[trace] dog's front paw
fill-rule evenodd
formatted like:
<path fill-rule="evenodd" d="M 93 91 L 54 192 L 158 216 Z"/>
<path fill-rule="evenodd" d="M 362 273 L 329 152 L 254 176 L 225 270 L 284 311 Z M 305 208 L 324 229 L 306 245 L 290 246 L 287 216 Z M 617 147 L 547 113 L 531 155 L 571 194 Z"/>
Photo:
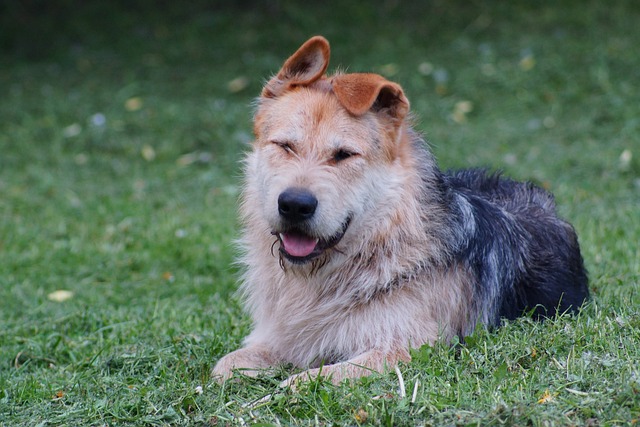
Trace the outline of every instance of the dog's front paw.
<path fill-rule="evenodd" d="M 220 383 L 224 382 L 233 376 L 234 370 L 239 370 L 243 375 L 255 377 L 278 363 L 278 359 L 270 352 L 268 348 L 261 346 L 251 346 L 239 349 L 221 358 L 211 372 L 211 376 Z"/>
<path fill-rule="evenodd" d="M 233 358 L 232 353 L 219 360 L 215 367 L 211 371 L 211 377 L 220 384 L 232 377 L 234 367 L 235 367 Z"/>

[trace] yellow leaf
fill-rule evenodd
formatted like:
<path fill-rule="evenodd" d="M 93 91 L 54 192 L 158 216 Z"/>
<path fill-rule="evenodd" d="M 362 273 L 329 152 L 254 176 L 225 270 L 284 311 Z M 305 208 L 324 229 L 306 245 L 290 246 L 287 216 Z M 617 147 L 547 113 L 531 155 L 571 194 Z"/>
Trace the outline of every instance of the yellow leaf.
<path fill-rule="evenodd" d="M 70 299 L 74 296 L 74 293 L 70 291 L 66 290 L 58 290 L 51 293 L 47 296 L 49 300 L 56 302 L 63 302 Z"/>
<path fill-rule="evenodd" d="M 537 400 L 538 404 L 544 404 L 549 402 L 553 400 L 554 398 L 554 396 L 548 391 L 550 390 L 545 390 L 545 391 L 542 396 Z"/>
<path fill-rule="evenodd" d="M 438 84 L 435 89 L 436 93 L 441 96 L 443 96 L 447 94 L 448 92 L 448 87 L 444 84 Z"/>
<path fill-rule="evenodd" d="M 143 104 L 142 98 L 138 97 L 133 97 L 126 100 L 125 104 L 125 108 L 126 110 L 131 112 L 139 110 L 142 108 Z"/>
<path fill-rule="evenodd" d="M 387 63 L 389 64 L 382 65 L 380 68 L 380 73 L 385 76 L 388 77 L 392 77 L 397 74 L 399 70 L 399 66 L 397 64 L 393 63 Z"/>
<path fill-rule="evenodd" d="M 521 69 L 524 71 L 528 71 L 534 68 L 536 64 L 536 61 L 533 55 L 529 54 L 530 55 L 527 55 L 521 59 L 519 64 Z"/>
<path fill-rule="evenodd" d="M 463 113 L 466 114 L 472 111 L 473 109 L 473 104 L 472 102 L 467 100 L 462 100 L 464 101 L 460 101 L 455 104 L 455 110 Z"/>
<path fill-rule="evenodd" d="M 141 152 L 141 154 L 143 158 L 147 161 L 152 161 L 155 159 L 156 155 L 155 151 L 153 147 L 147 144 L 146 144 L 142 147 Z"/>
<path fill-rule="evenodd" d="M 361 409 L 358 409 L 354 415 L 354 417 L 357 423 L 361 424 L 366 422 L 368 418 L 368 414 L 364 409 L 360 408 Z"/>
<path fill-rule="evenodd" d="M 473 110 L 473 102 L 466 100 L 460 101 L 455 104 L 453 114 L 452 112 L 451 118 L 457 123 L 462 123 L 466 122 L 467 118 L 467 114 Z"/>
<path fill-rule="evenodd" d="M 249 79 L 243 76 L 240 76 L 228 82 L 227 87 L 230 93 L 237 93 L 245 89 L 249 84 Z"/>

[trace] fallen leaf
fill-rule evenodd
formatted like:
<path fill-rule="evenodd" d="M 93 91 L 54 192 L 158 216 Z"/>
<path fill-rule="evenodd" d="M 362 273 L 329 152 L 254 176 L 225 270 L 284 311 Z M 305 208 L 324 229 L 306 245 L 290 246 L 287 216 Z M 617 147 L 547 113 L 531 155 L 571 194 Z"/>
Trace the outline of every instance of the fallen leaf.
<path fill-rule="evenodd" d="M 368 418 L 368 414 L 364 409 L 360 408 L 361 409 L 358 409 L 354 415 L 354 417 L 357 423 L 362 424 L 366 422 Z"/>
<path fill-rule="evenodd" d="M 519 63 L 520 68 L 524 71 L 528 71 L 534 68 L 536 64 L 536 62 L 535 58 L 532 54 L 528 54 L 521 58 L 521 59 Z"/>
<path fill-rule="evenodd" d="M 78 135 L 82 132 L 82 127 L 77 123 L 75 123 L 68 126 L 63 129 L 63 135 L 65 138 L 69 138 L 74 137 Z"/>
<path fill-rule="evenodd" d="M 74 293 L 70 291 L 66 290 L 58 290 L 51 293 L 47 296 L 49 300 L 56 302 L 62 302 L 66 301 L 70 299 L 74 296 Z"/>
<path fill-rule="evenodd" d="M 228 90 L 232 93 L 236 93 L 240 92 L 246 88 L 247 88 L 249 84 L 249 79 L 244 76 L 240 76 L 228 82 L 227 85 Z"/>
<path fill-rule="evenodd" d="M 548 116 L 543 119 L 543 123 L 542 121 L 544 127 L 549 129 L 555 127 L 556 123 L 554 118 L 550 116 Z"/>
<path fill-rule="evenodd" d="M 177 164 L 180 166 L 188 166 L 195 163 L 201 163 L 203 164 L 210 163 L 212 159 L 212 154 L 205 152 L 191 152 L 193 153 L 188 153 L 181 156 L 177 159 Z"/>
<path fill-rule="evenodd" d="M 389 64 L 382 65 L 380 68 L 380 73 L 385 76 L 388 77 L 392 77 L 397 74 L 399 70 L 399 66 L 397 64 L 393 63 L 389 63 Z"/>
<path fill-rule="evenodd" d="M 619 158 L 619 168 L 623 171 L 627 171 L 630 169 L 633 157 L 633 156 L 632 152 L 628 149 L 624 149 L 626 150 L 623 150 Z"/>
<path fill-rule="evenodd" d="M 425 76 L 429 76 L 433 73 L 434 67 L 431 63 L 427 62 L 422 62 L 418 67 L 418 69 L 419 73 Z"/>
<path fill-rule="evenodd" d="M 443 96 L 447 94 L 448 92 L 448 87 L 444 84 L 438 84 L 435 89 L 436 93 L 441 96 Z"/>
<path fill-rule="evenodd" d="M 554 398 L 554 396 L 548 391 L 550 390 L 545 390 L 542 396 L 538 399 L 537 403 L 540 404 L 544 404 L 549 402 L 553 400 Z"/>
<path fill-rule="evenodd" d="M 462 123 L 466 122 L 467 118 L 467 114 L 473 110 L 473 103 L 467 100 L 463 100 L 456 103 L 454 107 L 454 110 L 451 116 L 453 120 L 457 123 Z"/>
<path fill-rule="evenodd" d="M 146 144 L 142 147 L 141 152 L 141 154 L 143 158 L 147 161 L 152 161 L 155 159 L 156 155 L 155 151 L 153 147 L 147 144 Z"/>
<path fill-rule="evenodd" d="M 143 105 L 143 101 L 142 98 L 138 97 L 133 97 L 126 100 L 125 105 L 125 109 L 130 112 L 137 111 L 141 109 Z"/>
<path fill-rule="evenodd" d="M 473 104 L 472 102 L 467 100 L 462 100 L 464 101 L 460 101 L 455 104 L 455 109 L 465 114 L 470 113 L 473 109 Z"/>

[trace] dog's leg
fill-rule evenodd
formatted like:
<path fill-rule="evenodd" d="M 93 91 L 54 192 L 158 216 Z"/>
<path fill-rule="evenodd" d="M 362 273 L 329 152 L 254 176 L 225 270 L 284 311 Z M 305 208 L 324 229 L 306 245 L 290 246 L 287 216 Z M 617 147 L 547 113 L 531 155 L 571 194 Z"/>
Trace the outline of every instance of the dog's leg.
<path fill-rule="evenodd" d="M 329 379 L 333 383 L 337 385 L 345 379 L 357 378 L 369 375 L 375 372 L 383 373 L 391 369 L 400 361 L 409 362 L 411 358 L 408 349 L 402 348 L 386 352 L 374 349 L 366 352 L 347 361 L 307 370 L 298 374 L 293 375 L 281 383 L 281 387 L 290 387 L 294 389 L 302 381 L 307 381 L 312 380 L 320 375 Z"/>
<path fill-rule="evenodd" d="M 263 345 L 252 345 L 247 347 L 241 348 L 228 354 L 218 361 L 211 373 L 212 377 L 219 382 L 223 382 L 233 376 L 233 370 L 240 370 L 244 375 L 255 376 L 264 371 L 264 369 L 278 365 L 280 362 L 270 349 Z"/>

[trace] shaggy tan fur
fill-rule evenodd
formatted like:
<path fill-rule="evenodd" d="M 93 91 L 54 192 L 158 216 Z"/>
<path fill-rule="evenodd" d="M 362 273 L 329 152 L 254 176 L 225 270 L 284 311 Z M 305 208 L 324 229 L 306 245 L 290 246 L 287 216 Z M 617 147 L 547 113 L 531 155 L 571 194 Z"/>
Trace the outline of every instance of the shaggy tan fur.
<path fill-rule="evenodd" d="M 329 60 L 329 44 L 323 37 L 314 37 L 303 45 L 264 88 L 255 117 L 255 144 L 246 159 L 246 181 L 240 207 L 244 226 L 242 240 L 244 272 L 241 289 L 254 325 L 242 348 L 223 357 L 212 372 L 220 381 L 231 377 L 233 370 L 242 368 L 246 374 L 255 375 L 263 369 L 287 362 L 307 370 L 286 380 L 287 384 L 322 373 L 336 381 L 391 369 L 399 361 L 410 361 L 409 348 L 469 332 L 478 320 L 469 318 L 472 293 L 470 273 L 461 265 L 444 266 L 446 231 L 443 225 L 448 212 L 428 200 L 433 185 L 428 173 L 435 165 L 425 150 L 415 150 L 415 137 L 407 119 L 409 104 L 400 86 L 374 74 L 343 74 L 324 76 Z M 284 227 L 278 213 L 278 196 L 291 187 L 309 189 L 318 199 L 318 207 L 308 231 L 321 239 L 336 235 L 348 223 L 348 228 L 338 243 L 309 262 L 295 264 L 277 253 L 282 242 L 272 234 Z M 348 159 L 337 156 L 346 151 Z"/>

